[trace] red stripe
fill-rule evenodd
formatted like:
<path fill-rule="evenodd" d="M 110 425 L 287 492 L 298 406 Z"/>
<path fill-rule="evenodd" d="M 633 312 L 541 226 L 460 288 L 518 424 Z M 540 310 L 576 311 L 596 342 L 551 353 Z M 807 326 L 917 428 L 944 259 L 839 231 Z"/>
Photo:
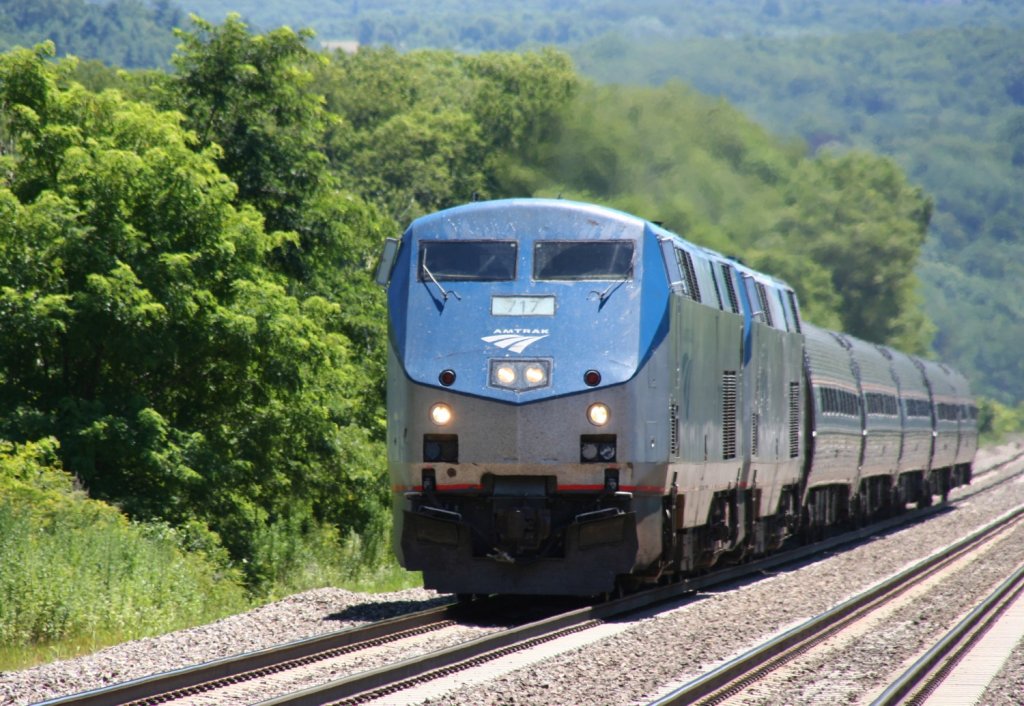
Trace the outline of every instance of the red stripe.
<path fill-rule="evenodd" d="M 576 484 L 572 485 L 558 485 L 557 492 L 602 492 L 605 488 L 603 484 Z M 655 494 L 660 495 L 664 493 L 664 489 L 660 486 L 621 486 L 620 491 L 642 494 Z M 459 491 L 482 490 L 484 486 L 477 484 L 445 484 L 436 486 L 436 491 Z M 423 485 L 407 486 L 397 484 L 392 486 L 393 493 L 398 494 L 408 492 L 423 492 Z"/>
<path fill-rule="evenodd" d="M 578 492 L 582 491 L 593 492 L 599 492 L 604 490 L 605 485 L 559 485 L 557 490 L 567 492 Z M 638 493 L 643 494 L 661 494 L 664 492 L 661 486 L 625 486 L 620 486 L 621 491 Z"/>

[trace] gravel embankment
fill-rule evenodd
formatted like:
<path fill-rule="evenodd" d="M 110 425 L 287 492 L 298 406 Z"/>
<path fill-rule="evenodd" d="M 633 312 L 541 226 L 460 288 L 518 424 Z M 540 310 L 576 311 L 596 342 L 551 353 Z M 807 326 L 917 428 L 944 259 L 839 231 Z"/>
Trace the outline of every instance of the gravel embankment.
<path fill-rule="evenodd" d="M 415 589 L 383 594 L 361 594 L 328 587 L 298 594 L 239 615 L 228 617 L 207 625 L 122 644 L 102 650 L 94 654 L 13 672 L 0 673 L 0 704 L 24 705 L 126 681 L 157 673 L 266 648 L 286 642 L 305 638 L 432 607 L 450 601 L 450 597 L 422 589 Z"/>
<path fill-rule="evenodd" d="M 997 492 L 984 494 L 928 521 L 812 564 L 730 590 L 704 595 L 680 609 L 640 621 L 623 633 L 539 664 L 513 672 L 486 685 L 454 691 L 432 702 L 455 706 L 491 704 L 627 704 L 647 701 L 671 684 L 683 682 L 777 632 L 817 614 L 1024 502 L 1024 482 L 1011 482 Z M 209 625 L 116 646 L 87 656 L 0 675 L 0 704 L 26 704 L 265 647 L 435 605 L 448 599 L 420 589 L 388 594 L 358 594 L 335 589 L 322 589 L 301 594 Z M 1019 704 L 1024 676 L 1024 649 L 1019 649 L 984 704 Z M 983 469 L 1013 449 L 1001 448 L 981 452 L 974 467 Z M 911 620 L 931 621 L 927 611 Z M 885 662 L 876 671 L 887 674 Z M 851 666 L 831 665 L 840 671 Z"/>

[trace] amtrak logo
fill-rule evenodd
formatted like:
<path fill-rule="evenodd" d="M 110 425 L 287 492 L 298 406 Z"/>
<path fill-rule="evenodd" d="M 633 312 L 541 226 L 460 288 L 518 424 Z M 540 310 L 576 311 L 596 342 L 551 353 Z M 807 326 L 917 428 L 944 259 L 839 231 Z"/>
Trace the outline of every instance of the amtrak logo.
<path fill-rule="evenodd" d="M 483 341 L 515 353 L 522 353 L 527 347 L 549 335 L 549 329 L 520 329 L 496 329 L 493 335 L 482 337 Z"/>

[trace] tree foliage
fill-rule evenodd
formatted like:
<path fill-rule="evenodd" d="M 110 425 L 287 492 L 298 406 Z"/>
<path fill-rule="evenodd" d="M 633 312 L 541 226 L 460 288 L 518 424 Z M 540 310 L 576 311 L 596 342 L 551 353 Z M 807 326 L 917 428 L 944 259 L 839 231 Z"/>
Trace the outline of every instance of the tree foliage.
<path fill-rule="evenodd" d="M 357 530 L 373 520 L 374 506 L 363 501 L 383 492 L 372 434 L 362 427 L 367 415 L 357 395 L 362 376 L 350 342 L 339 327 L 340 305 L 317 295 L 297 296 L 275 264 L 288 235 L 264 230 L 262 215 L 249 205 L 236 205 L 238 187 L 216 167 L 221 147 L 199 145 L 195 134 L 182 128 L 180 115 L 123 99 L 117 92 L 89 93 L 77 84 L 65 84 L 66 64 L 51 65 L 47 48 L 17 51 L 0 58 L 0 104 L 8 119 L 3 130 L 5 179 L 0 190 L 0 324 L 6 341 L 0 353 L 0 435 L 16 439 L 53 435 L 60 439 L 63 460 L 96 497 L 115 500 L 134 516 L 182 522 L 196 516 L 215 529 L 236 557 L 254 557 L 253 539 L 259 528 L 293 515 Z M 257 584 L 267 567 L 250 563 L 250 579 Z"/>
<path fill-rule="evenodd" d="M 511 159 L 521 161 L 557 120 L 562 108 L 578 88 L 578 78 L 567 56 L 550 50 L 523 54 L 458 55 L 451 52 L 414 52 L 404 56 L 390 49 L 360 51 L 353 55 L 335 52 L 317 82 L 324 91 L 329 109 L 345 119 L 346 128 L 337 133 L 330 147 L 331 165 L 362 193 L 379 204 L 400 223 L 425 213 L 476 198 L 502 195 L 501 186 L 494 181 L 499 164 Z"/>
<path fill-rule="evenodd" d="M 185 16 L 177 4 L 169 0 L 160 0 L 144 4 L 135 0 L 110 0 L 103 5 L 87 0 L 0 0 L 0 51 L 17 45 L 31 46 L 46 40 L 54 42 L 61 52 L 103 61 L 109 64 L 127 67 L 166 66 L 175 45 L 172 28 L 184 24 Z"/>

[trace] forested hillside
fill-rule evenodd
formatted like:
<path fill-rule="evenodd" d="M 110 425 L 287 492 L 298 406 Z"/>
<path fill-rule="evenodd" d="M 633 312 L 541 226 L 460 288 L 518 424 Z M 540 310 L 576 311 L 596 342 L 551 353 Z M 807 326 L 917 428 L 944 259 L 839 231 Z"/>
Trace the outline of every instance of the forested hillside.
<path fill-rule="evenodd" d="M 312 28 L 325 40 L 357 40 L 363 43 L 387 44 L 403 49 L 430 47 L 467 51 L 519 49 L 529 44 L 579 45 L 609 34 L 644 44 L 659 39 L 680 43 L 694 38 L 787 37 L 854 34 L 972 26 L 1007 26 L 1024 22 L 1024 9 L 1017 2 L 996 0 L 937 2 L 933 0 L 906 0 L 896 3 L 879 0 L 844 0 L 840 3 L 818 0 L 672 0 L 522 0 L 514 4 L 492 0 L 433 0 L 429 4 L 382 0 L 295 0 L 285 5 L 249 0 L 178 0 L 186 10 L 219 21 L 230 12 L 239 12 L 247 22 L 264 29 L 286 24 Z"/>
<path fill-rule="evenodd" d="M 440 1 L 425 8 L 387 1 L 307 0 L 281 7 L 244 0 L 189 0 L 184 5 L 209 17 L 221 17 L 232 8 L 261 26 L 313 26 L 321 39 L 348 39 L 403 48 L 454 47 L 469 51 L 514 48 L 552 43 L 566 48 L 584 74 L 605 82 L 655 86 L 676 78 L 710 95 L 724 97 L 777 134 L 800 137 L 811 150 L 866 149 L 893 156 L 935 200 L 928 242 L 919 269 L 926 312 L 937 324 L 934 353 L 964 369 L 978 391 L 1010 403 L 1024 399 L 1024 364 L 1015 349 L 1024 336 L 1024 305 L 1003 295 L 1020 279 L 1024 251 L 1024 67 L 1024 4 L 998 1 L 956 2 L 856 0 L 830 3 L 813 0 L 692 0 L 683 3 L 660 0 L 587 2 L 536 0 L 519 3 Z"/>
<path fill-rule="evenodd" d="M 44 40 L 53 41 L 62 55 L 71 54 L 129 68 L 138 67 L 166 66 L 176 44 L 172 29 L 186 25 L 188 15 L 172 0 L 156 0 L 150 4 L 135 0 L 110 0 L 101 4 L 82 0 L 0 0 L 0 51 L 17 46 L 30 47 Z"/>

